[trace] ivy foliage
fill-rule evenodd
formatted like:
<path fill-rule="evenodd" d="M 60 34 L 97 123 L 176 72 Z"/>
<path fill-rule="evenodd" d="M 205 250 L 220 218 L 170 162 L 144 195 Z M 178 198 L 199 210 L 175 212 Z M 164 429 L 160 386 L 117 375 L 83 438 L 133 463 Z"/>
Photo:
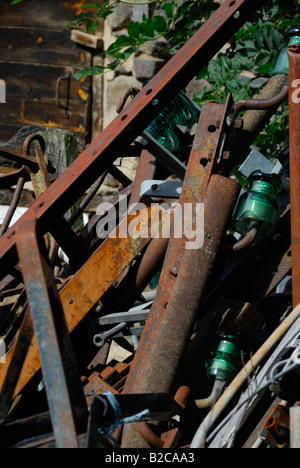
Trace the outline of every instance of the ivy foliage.
<path fill-rule="evenodd" d="M 78 80 L 87 75 L 95 75 L 107 71 L 114 70 L 121 66 L 128 58 L 139 51 L 140 47 L 148 41 L 157 39 L 161 37 L 165 37 L 169 40 L 170 47 L 162 54 L 167 57 L 175 53 L 196 31 L 206 20 L 209 16 L 220 5 L 214 2 L 208 2 L 205 0 L 187 0 L 182 3 L 178 0 L 167 1 L 163 0 L 153 1 L 145 2 L 151 4 L 151 13 L 149 17 L 143 16 L 142 21 L 129 21 L 127 24 L 127 34 L 116 35 L 115 41 L 106 49 L 105 54 L 111 58 L 111 62 L 104 67 L 92 67 L 88 69 L 83 69 L 76 72 L 74 77 Z M 82 7 L 83 10 L 87 10 L 72 18 L 69 18 L 68 26 L 71 27 L 85 25 L 87 31 L 91 33 L 95 32 L 99 25 L 100 20 L 113 13 L 115 6 L 119 3 L 129 3 L 133 5 L 141 2 L 119 0 L 113 3 L 106 1 L 102 4 L 89 4 Z"/>

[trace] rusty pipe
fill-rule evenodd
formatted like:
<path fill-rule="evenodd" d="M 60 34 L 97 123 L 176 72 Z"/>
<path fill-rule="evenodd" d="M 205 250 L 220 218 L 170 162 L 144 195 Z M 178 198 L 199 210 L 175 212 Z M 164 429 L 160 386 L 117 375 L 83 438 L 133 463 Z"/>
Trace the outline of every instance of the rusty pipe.
<path fill-rule="evenodd" d="M 250 109 L 246 111 L 243 117 L 243 126 L 242 130 L 235 130 L 228 138 L 228 150 L 232 153 L 229 159 L 226 163 L 226 173 L 228 174 L 238 162 L 247 156 L 249 152 L 249 148 L 255 139 L 269 122 L 274 113 L 282 101 L 280 98 L 275 106 L 273 101 L 272 107 L 265 109 Z M 277 99 L 281 94 L 286 84 L 287 76 L 283 74 L 272 76 L 257 97 L 256 101 L 260 100 L 264 102 L 272 100 L 273 98 Z"/>
<path fill-rule="evenodd" d="M 289 120 L 290 161 L 290 189 L 291 211 L 291 230 L 292 252 L 292 272 L 293 304 L 295 308 L 300 302 L 300 104 L 299 93 L 296 88 L 300 86 L 300 49 L 299 45 L 292 45 L 288 48 L 289 66 L 289 111 L 290 115 Z"/>
<path fill-rule="evenodd" d="M 189 338 L 204 291 L 208 283 L 220 242 L 225 232 L 239 193 L 239 185 L 231 179 L 216 175 L 212 175 L 204 200 L 205 213 L 204 218 L 204 245 L 200 248 L 193 250 L 186 250 L 181 263 L 173 292 L 169 302 L 160 312 L 159 320 L 153 320 L 150 313 L 125 386 L 125 393 L 170 393 L 180 359 Z M 147 443 L 143 440 L 134 425 L 124 428 L 122 447 L 147 447 Z"/>
<path fill-rule="evenodd" d="M 261 99 L 263 98 L 257 99 L 253 99 L 241 100 L 234 104 L 234 109 L 233 115 L 232 117 L 233 121 L 242 110 L 266 110 L 271 109 L 278 106 L 288 99 L 288 86 L 283 86 L 277 95 L 273 96 L 269 98 Z"/>
<path fill-rule="evenodd" d="M 135 87 L 131 87 L 125 91 L 122 95 L 120 99 L 120 101 L 116 109 L 116 111 L 118 114 L 123 110 L 128 99 L 130 97 L 134 98 L 140 91 L 141 90 Z"/>

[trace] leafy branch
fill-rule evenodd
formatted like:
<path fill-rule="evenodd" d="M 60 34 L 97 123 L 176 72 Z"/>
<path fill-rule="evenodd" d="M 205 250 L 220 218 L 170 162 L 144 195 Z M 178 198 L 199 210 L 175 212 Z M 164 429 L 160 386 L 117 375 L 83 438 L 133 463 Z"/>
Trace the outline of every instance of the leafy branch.
<path fill-rule="evenodd" d="M 178 10 L 178 6 L 179 0 L 175 0 L 166 3 L 164 0 L 139 3 L 138 4 L 149 3 L 156 4 L 150 19 L 144 15 L 141 22 L 135 21 L 128 22 L 127 27 L 127 34 L 118 35 L 113 43 L 105 50 L 105 55 L 112 57 L 114 60 L 105 66 L 97 66 L 79 70 L 75 73 L 74 78 L 78 80 L 85 76 L 97 75 L 109 71 L 117 69 L 133 55 L 138 52 L 141 45 L 151 40 L 157 39 L 160 37 L 168 35 L 174 24 Z M 95 12 L 84 12 L 71 19 L 71 23 L 67 26 L 78 26 L 84 24 L 88 32 L 95 32 L 99 25 L 100 18 L 104 18 L 113 13 L 114 6 L 119 3 L 126 3 L 137 4 L 136 2 L 132 2 L 120 0 L 114 3 L 105 2 L 102 6 L 98 4 L 90 5 L 86 5 L 82 8 L 93 8 Z M 158 13 L 163 10 L 165 13 L 165 17 Z"/>

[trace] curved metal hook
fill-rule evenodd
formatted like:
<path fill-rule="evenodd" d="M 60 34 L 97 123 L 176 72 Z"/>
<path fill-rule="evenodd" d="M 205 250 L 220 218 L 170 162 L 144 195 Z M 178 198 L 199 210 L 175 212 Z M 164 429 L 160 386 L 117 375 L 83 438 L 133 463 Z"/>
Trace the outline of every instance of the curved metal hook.
<path fill-rule="evenodd" d="M 44 154 L 46 146 L 44 138 L 39 134 L 35 133 L 30 135 L 29 135 L 25 140 L 23 144 L 23 153 L 27 155 L 30 155 L 30 147 L 33 141 L 38 141 L 40 145 L 41 150 Z"/>

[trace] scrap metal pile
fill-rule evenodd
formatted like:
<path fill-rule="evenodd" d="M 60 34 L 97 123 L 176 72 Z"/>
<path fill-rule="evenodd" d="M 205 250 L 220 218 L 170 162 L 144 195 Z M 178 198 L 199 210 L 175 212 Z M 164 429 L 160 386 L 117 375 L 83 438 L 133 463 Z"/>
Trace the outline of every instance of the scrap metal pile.
<path fill-rule="evenodd" d="M 230 94 L 225 103 L 204 103 L 200 110 L 181 91 L 261 5 L 261 0 L 227 0 L 171 60 L 120 112 L 116 118 L 58 179 L 52 182 L 53 169 L 47 159 L 42 136 L 32 135 L 25 141 L 23 155 L 0 148 L 0 157 L 15 163 L 17 171 L 0 178 L 1 188 L 16 186 L 14 199 L 1 229 L 0 249 L 1 279 L 1 339 L 6 351 L 0 362 L 0 445 L 4 447 L 195 448 L 299 447 L 300 417 L 299 413 L 300 259 L 300 144 L 300 123 L 299 104 L 293 102 L 294 81 L 300 77 L 300 44 L 289 46 L 289 86 L 285 74 L 274 74 L 257 99 L 234 103 Z M 277 157 L 275 165 L 250 146 L 285 99 L 290 103 L 290 136 L 288 148 Z M 122 183 L 121 191 L 108 204 L 104 204 L 81 230 L 73 226 L 109 172 Z M 36 198 L 23 216 L 9 229 L 9 224 L 25 181 L 32 181 Z M 135 180 L 131 182 L 113 163 L 117 158 L 136 155 L 138 150 L 140 157 Z M 232 170 L 242 160 L 240 170 L 250 183 L 241 191 L 241 185 L 231 176 Z M 119 360 L 110 353 L 115 342 L 127 355 Z M 172 235 L 163 235 L 166 222 Z M 184 215 L 193 214 L 186 226 Z M 175 118 L 172 129 L 165 123 Z M 76 204 L 71 216 L 65 215 Z"/>

